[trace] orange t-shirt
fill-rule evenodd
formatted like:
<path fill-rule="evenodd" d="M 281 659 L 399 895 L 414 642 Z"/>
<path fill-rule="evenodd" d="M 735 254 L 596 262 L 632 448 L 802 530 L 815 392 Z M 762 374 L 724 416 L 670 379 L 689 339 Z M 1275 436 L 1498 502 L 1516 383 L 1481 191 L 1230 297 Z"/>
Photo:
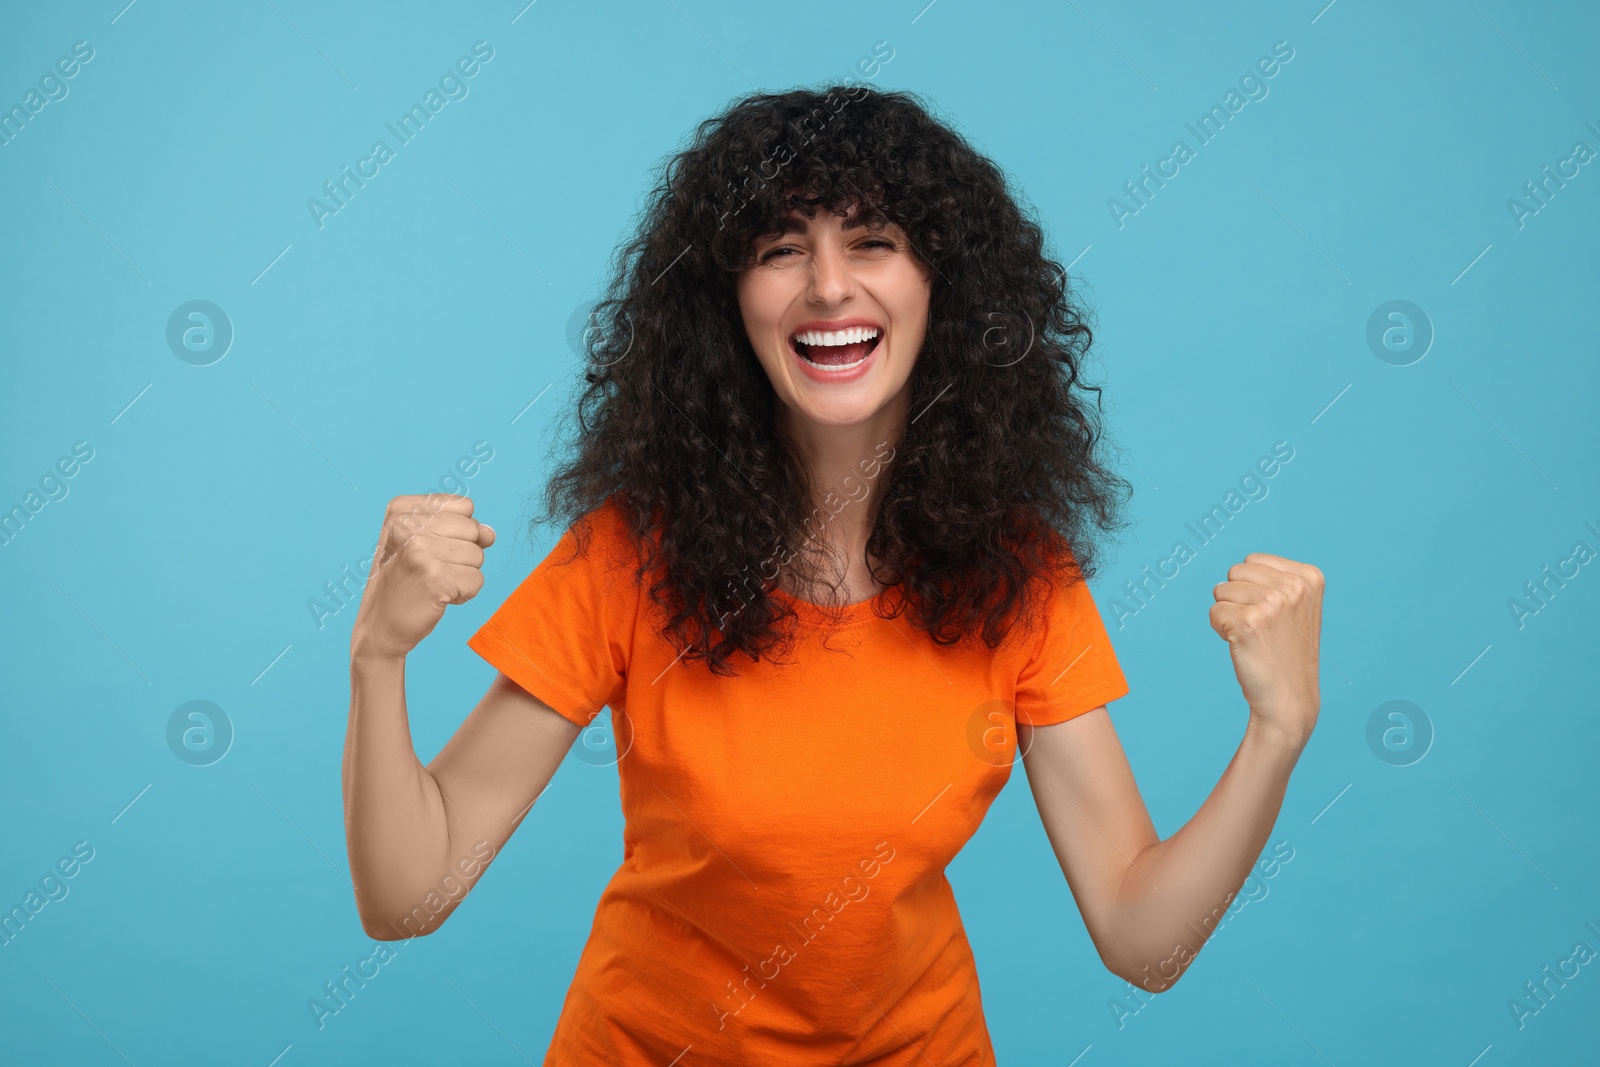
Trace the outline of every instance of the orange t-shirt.
<path fill-rule="evenodd" d="M 942 649 L 907 620 L 877 617 L 872 599 L 846 607 L 843 623 L 830 628 L 823 609 L 780 592 L 803 624 L 786 666 L 735 655 L 736 677 L 716 677 L 700 662 L 688 664 L 652 629 L 656 608 L 633 573 L 639 561 L 621 513 L 610 502 L 594 511 L 589 553 L 575 557 L 572 529 L 467 642 L 484 659 L 564 716 L 584 726 L 606 705 L 612 707 L 624 825 L 624 860 L 604 890 L 544 1063 L 693 1067 L 760 1064 L 989 1065 L 994 1062 L 972 955 L 945 868 L 976 830 L 1010 775 L 1015 752 L 1014 718 L 1040 726 L 1064 721 L 1127 694 L 1127 686 L 1087 587 L 1078 581 L 1050 598 L 1046 627 L 1031 634 L 1015 628 L 997 650 L 977 642 Z"/>

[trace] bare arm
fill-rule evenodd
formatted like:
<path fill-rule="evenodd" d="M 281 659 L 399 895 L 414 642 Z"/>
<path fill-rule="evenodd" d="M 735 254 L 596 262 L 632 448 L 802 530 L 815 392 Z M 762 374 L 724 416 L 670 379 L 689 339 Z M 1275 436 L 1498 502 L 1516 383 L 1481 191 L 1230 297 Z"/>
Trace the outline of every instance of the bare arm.
<path fill-rule="evenodd" d="M 1299 749 L 1248 728 L 1237 753 L 1202 806 L 1184 826 L 1163 841 L 1156 833 L 1105 707 L 1059 724 L 1018 730 L 1029 780 L 1046 831 L 1101 958 L 1111 972 L 1154 993 L 1169 988 L 1198 953 L 1255 864 L 1274 825 Z"/>
<path fill-rule="evenodd" d="M 346 740 L 343 775 L 348 853 L 358 909 L 365 933 L 382 941 L 431 933 L 452 913 L 547 785 L 581 728 L 499 673 L 483 697 L 432 762 L 425 767 L 415 755 L 409 729 L 404 692 L 404 660 L 352 657 L 352 709 Z"/>
<path fill-rule="evenodd" d="M 348 855 L 363 930 L 376 939 L 391 940 L 433 932 L 456 907 L 548 783 L 581 728 L 500 674 L 436 758 L 426 767 L 416 757 L 409 729 L 404 686 L 405 654 L 434 627 L 448 603 L 463 603 L 481 589 L 482 548 L 494 543 L 494 532 L 471 518 L 472 501 L 452 496 L 398 497 L 389 505 L 374 567 L 352 633 L 350 714 L 342 768 Z"/>
<path fill-rule="evenodd" d="M 1035 728 L 1019 725 L 1019 740 L 1041 820 L 1101 958 L 1112 972 L 1155 993 L 1170 987 L 1197 956 L 1255 863 L 1277 818 L 1290 775 L 1313 729 L 1318 708 L 1317 661 L 1323 576 L 1315 568 L 1266 554 L 1251 554 L 1216 590 L 1211 624 L 1227 641 L 1252 715 L 1237 753 L 1200 809 L 1182 828 L 1163 841 L 1156 833 L 1110 719 L 1103 707 L 1059 724 Z"/>

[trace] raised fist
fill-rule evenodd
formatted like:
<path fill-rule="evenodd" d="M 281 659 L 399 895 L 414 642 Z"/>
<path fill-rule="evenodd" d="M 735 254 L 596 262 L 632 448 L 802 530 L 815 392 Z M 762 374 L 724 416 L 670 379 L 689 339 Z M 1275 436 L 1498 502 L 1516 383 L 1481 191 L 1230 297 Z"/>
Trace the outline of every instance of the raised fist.
<path fill-rule="evenodd" d="M 397 496 L 388 503 L 371 572 L 352 631 L 352 655 L 360 653 L 402 658 L 434 629 L 448 604 L 461 604 L 475 596 L 484 583 L 481 568 L 485 549 L 495 542 L 494 529 L 472 518 L 473 504 L 469 498 L 448 493 Z"/>
<path fill-rule="evenodd" d="M 1216 586 L 1209 620 L 1214 630 L 1228 642 L 1235 671 L 1255 725 L 1278 728 L 1293 742 L 1304 745 L 1315 724 L 1320 704 L 1319 677 L 1319 645 L 1324 576 L 1316 567 L 1270 554 L 1254 552 L 1228 570 L 1227 581 Z"/>

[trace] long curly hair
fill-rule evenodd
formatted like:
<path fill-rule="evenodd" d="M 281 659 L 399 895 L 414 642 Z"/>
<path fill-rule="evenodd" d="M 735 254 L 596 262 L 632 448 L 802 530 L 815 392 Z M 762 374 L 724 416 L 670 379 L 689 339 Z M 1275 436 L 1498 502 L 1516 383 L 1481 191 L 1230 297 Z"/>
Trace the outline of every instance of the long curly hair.
<path fill-rule="evenodd" d="M 1059 264 L 1045 254 L 1041 226 L 1019 204 L 1000 169 L 932 115 L 919 95 L 858 84 L 745 96 L 698 126 L 689 145 L 663 163 L 634 235 L 613 254 L 610 281 L 582 333 L 586 386 L 565 418 L 576 416 L 574 451 L 551 475 L 535 526 L 559 521 L 584 542 L 586 516 L 608 502 L 620 508 L 641 552 L 637 574 L 660 611 L 660 634 L 716 674 L 732 675 L 732 654 L 782 659 L 794 637 L 779 575 L 786 568 L 806 587 L 820 578 L 803 548 L 823 512 L 803 456 L 775 428 L 776 394 L 744 331 L 735 285 L 759 235 L 775 236 L 786 212 L 823 210 L 900 227 L 931 274 L 930 325 L 910 380 L 910 413 L 901 438 L 880 448 L 869 484 L 867 558 L 884 590 L 873 611 L 886 618 L 904 615 L 943 647 L 978 636 L 992 649 L 1040 605 L 1044 587 L 1094 576 L 1097 537 L 1123 525 L 1121 506 L 1132 487 L 1106 463 L 1099 389 L 1079 377 L 1093 334 Z"/>

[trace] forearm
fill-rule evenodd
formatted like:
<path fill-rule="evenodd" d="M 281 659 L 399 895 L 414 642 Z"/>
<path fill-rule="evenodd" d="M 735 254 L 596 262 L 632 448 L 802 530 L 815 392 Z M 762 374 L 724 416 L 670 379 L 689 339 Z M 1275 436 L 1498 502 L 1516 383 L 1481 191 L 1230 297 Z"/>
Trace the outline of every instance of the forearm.
<path fill-rule="evenodd" d="M 1168 988 L 1195 957 L 1221 919 L 1258 858 L 1275 823 L 1291 773 L 1306 740 L 1260 724 L 1253 717 L 1232 760 L 1199 810 L 1182 828 L 1134 856 L 1122 880 L 1113 914 L 1114 955 L 1122 976 L 1155 993 Z"/>
<path fill-rule="evenodd" d="M 433 777 L 416 757 L 409 729 L 404 692 L 404 659 L 354 653 L 351 660 L 351 707 L 343 762 L 343 785 L 348 854 L 358 909 L 368 933 L 385 934 L 431 891 L 450 862 L 449 833 L 443 797 Z"/>

